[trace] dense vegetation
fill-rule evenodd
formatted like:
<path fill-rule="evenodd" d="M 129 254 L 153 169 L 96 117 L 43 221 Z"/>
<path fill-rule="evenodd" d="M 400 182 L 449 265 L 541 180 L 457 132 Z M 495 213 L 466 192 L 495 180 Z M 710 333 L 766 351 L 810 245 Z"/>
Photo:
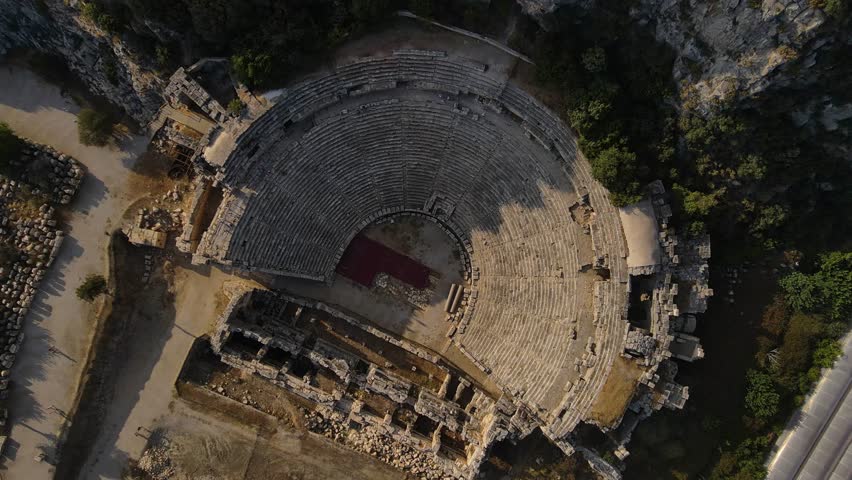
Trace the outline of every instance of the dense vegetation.
<path fill-rule="evenodd" d="M 657 178 L 666 178 L 674 165 L 676 120 L 673 102 L 676 93 L 671 78 L 672 55 L 666 49 L 656 43 L 649 32 L 630 28 L 632 22 L 625 7 L 615 5 L 612 9 L 596 9 L 593 14 L 581 9 L 564 7 L 557 12 L 556 22 L 561 28 L 554 32 L 540 31 L 535 24 L 528 23 L 513 40 L 515 46 L 532 51 L 537 64 L 536 73 L 538 80 L 561 94 L 561 106 L 569 123 L 578 132 L 581 148 L 591 163 L 595 177 L 611 191 L 614 202 L 619 205 L 633 203 L 639 199 L 644 185 Z"/>
<path fill-rule="evenodd" d="M 752 104 L 721 102 L 710 112 L 696 112 L 689 91 L 678 93 L 671 77 L 673 54 L 653 39 L 649 29 L 638 27 L 628 14 L 628 4 L 620 2 L 601 2 L 593 11 L 563 6 L 555 16 L 556 32 L 543 32 L 530 22 L 513 39 L 513 45 L 531 53 L 536 60 L 538 80 L 558 92 L 565 118 L 578 133 L 581 148 L 591 162 L 595 177 L 611 191 L 615 204 L 628 204 L 640 198 L 643 186 L 656 178 L 662 179 L 673 193 L 682 231 L 695 234 L 710 231 L 719 244 L 737 245 L 735 254 L 754 257 L 785 248 L 805 248 L 811 254 L 834 239 L 847 235 L 852 218 L 852 189 L 839 187 L 852 183 L 852 166 L 843 156 L 831 151 L 831 145 L 844 141 L 831 132 L 813 132 L 793 124 L 789 103 L 766 98 Z M 780 99 L 788 99 L 808 92 L 776 92 Z M 810 226 L 817 224 L 822 226 L 816 233 Z"/>
<path fill-rule="evenodd" d="M 780 282 L 782 293 L 764 311 L 755 361 L 757 368 L 748 372 L 746 393 L 744 403 L 747 413 L 744 418 L 745 436 L 736 443 L 728 443 L 711 473 L 710 480 L 730 479 L 761 480 L 766 474 L 763 464 L 766 454 L 782 429 L 793 410 L 802 404 L 804 397 L 821 377 L 822 369 L 831 367 L 842 351 L 839 339 L 847 332 L 849 315 L 852 311 L 852 253 L 832 252 L 821 257 L 812 268 L 812 273 L 793 272 L 783 277 Z"/>
<path fill-rule="evenodd" d="M 118 1 L 90 0 L 80 5 L 83 17 L 111 33 L 125 34 L 128 40 L 139 35 L 147 36 L 147 40 L 132 42 L 148 50 L 155 64 L 165 73 L 176 58 L 211 56 L 230 56 L 239 80 L 253 87 L 271 87 L 283 81 L 296 70 L 306 68 L 323 59 L 325 53 L 345 40 L 373 29 L 401 9 L 409 9 L 419 14 L 487 33 L 498 33 L 513 4 L 513 0 L 495 0 L 491 2 L 463 2 L 451 0 L 246 0 L 128 0 Z M 182 34 L 186 41 L 161 43 L 147 25 L 150 21 Z"/>

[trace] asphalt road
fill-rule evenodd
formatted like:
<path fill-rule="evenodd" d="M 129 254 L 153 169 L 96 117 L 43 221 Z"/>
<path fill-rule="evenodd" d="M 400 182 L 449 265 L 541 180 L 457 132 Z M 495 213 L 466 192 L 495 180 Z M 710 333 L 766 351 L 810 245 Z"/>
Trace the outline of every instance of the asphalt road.
<path fill-rule="evenodd" d="M 852 387 L 852 333 L 845 338 L 843 356 L 837 360 L 834 367 L 826 373 L 802 409 L 796 413 L 787 430 L 776 446 L 776 451 L 770 460 L 768 466 L 769 471 L 768 480 L 852 480 L 852 396 L 849 391 Z"/>

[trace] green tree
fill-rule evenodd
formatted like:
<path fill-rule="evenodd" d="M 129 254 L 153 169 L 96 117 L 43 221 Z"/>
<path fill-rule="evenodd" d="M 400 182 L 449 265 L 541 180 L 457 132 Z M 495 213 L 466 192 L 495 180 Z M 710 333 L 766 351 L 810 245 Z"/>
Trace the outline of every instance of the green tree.
<path fill-rule="evenodd" d="M 593 176 L 614 194 L 612 198 L 614 203 L 618 206 L 634 203 L 640 200 L 639 185 L 635 179 L 636 165 L 636 155 L 632 152 L 623 147 L 612 146 L 603 150 L 596 156 L 591 159 Z"/>
<path fill-rule="evenodd" d="M 268 78 L 272 70 L 272 58 L 269 54 L 252 51 L 246 51 L 246 52 L 232 56 L 231 61 L 234 71 L 238 79 L 250 87 L 262 85 Z"/>
<path fill-rule="evenodd" d="M 841 252 L 835 251 L 821 256 L 818 265 L 818 269 L 815 273 L 809 274 L 798 272 L 791 273 L 781 280 L 780 285 L 786 296 L 788 302 L 793 308 L 806 312 L 816 312 L 825 313 L 835 320 L 847 318 L 852 312 L 852 252 Z"/>
<path fill-rule="evenodd" d="M 780 284 L 781 288 L 785 291 L 785 298 L 789 305 L 796 310 L 803 311 L 814 311 L 819 304 L 820 300 L 819 285 L 809 276 L 800 272 L 794 272 L 781 279 Z"/>
<path fill-rule="evenodd" d="M 774 416 L 778 411 L 780 400 L 780 396 L 775 387 L 772 378 L 769 374 L 754 370 L 749 370 L 746 376 L 748 385 L 745 400 L 746 407 L 758 418 L 769 418 Z"/>
<path fill-rule="evenodd" d="M 768 436 L 759 436 L 752 438 L 748 438 L 740 443 L 733 452 L 729 450 L 723 451 L 720 459 L 710 474 L 710 480 L 763 480 L 767 474 L 764 464 L 764 460 L 771 442 Z"/>
<path fill-rule="evenodd" d="M 86 145 L 91 145 L 102 146 L 107 144 L 113 131 L 113 124 L 110 118 L 107 114 L 86 108 L 81 110 L 78 115 L 78 133 L 80 142 Z"/>
<path fill-rule="evenodd" d="M 106 292 L 107 286 L 106 280 L 103 276 L 95 274 L 91 274 L 86 277 L 84 281 L 76 290 L 76 295 L 79 299 L 87 301 L 92 301 L 98 296 Z"/>
<path fill-rule="evenodd" d="M 710 193 L 705 193 L 698 191 L 690 190 L 678 184 L 673 184 L 673 190 L 678 197 L 681 205 L 685 213 L 691 218 L 703 218 L 708 216 L 719 203 L 719 199 L 724 193 L 724 189 L 717 190 Z"/>
<path fill-rule="evenodd" d="M 606 54 L 603 48 L 599 47 L 591 47 L 584 51 L 581 56 L 581 62 L 586 70 L 592 73 L 597 73 L 606 70 L 607 63 L 606 60 Z"/>
<path fill-rule="evenodd" d="M 740 178 L 752 180 L 759 180 L 765 177 L 766 171 L 766 166 L 764 160 L 759 156 L 754 154 L 750 154 L 742 158 L 737 168 L 737 174 Z"/>

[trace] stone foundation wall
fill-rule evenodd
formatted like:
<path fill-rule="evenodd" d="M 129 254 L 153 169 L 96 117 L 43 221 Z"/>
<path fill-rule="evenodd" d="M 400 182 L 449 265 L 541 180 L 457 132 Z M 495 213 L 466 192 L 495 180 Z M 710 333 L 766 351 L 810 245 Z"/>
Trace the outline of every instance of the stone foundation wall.
<path fill-rule="evenodd" d="M 27 142 L 22 160 L 11 167 L 21 169 L 21 163 L 42 162 L 46 167 L 44 173 L 47 187 L 44 191 L 0 175 L 0 243 L 4 248 L 3 257 L 0 261 L 0 366 L 0 404 L 2 408 L 9 384 L 10 371 L 24 338 L 23 323 L 38 290 L 39 285 L 58 253 L 65 236 L 56 219 L 56 205 L 69 204 L 83 177 L 83 169 L 75 160 L 46 146 Z M 44 198 L 48 200 L 37 206 L 33 203 Z"/>

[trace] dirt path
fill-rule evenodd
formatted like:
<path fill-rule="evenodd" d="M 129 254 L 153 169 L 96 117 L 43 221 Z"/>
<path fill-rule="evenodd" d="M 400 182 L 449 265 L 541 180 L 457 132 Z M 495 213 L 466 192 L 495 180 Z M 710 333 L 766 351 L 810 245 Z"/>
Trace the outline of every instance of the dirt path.
<path fill-rule="evenodd" d="M 81 415 L 68 440 L 58 472 L 63 478 L 106 479 L 120 478 L 129 460 L 139 458 L 145 446 L 147 436 L 142 433 L 170 413 L 175 381 L 193 341 L 199 336 L 208 333 L 216 316 L 217 299 L 215 294 L 230 276 L 215 268 L 161 267 L 171 263 L 167 254 L 131 247 L 128 254 L 119 264 L 119 289 L 124 288 L 116 297 L 112 321 L 115 326 L 98 346 L 98 354 L 104 357 L 93 366 L 81 405 Z M 140 269 L 146 255 L 150 255 L 154 268 L 151 281 L 143 285 Z"/>
<path fill-rule="evenodd" d="M 42 283 L 24 327 L 26 337 L 11 375 L 14 382 L 9 399 L 11 432 L 4 454 L 2 475 L 6 478 L 39 480 L 51 477 L 52 465 L 33 459 L 42 450 L 51 458 L 55 452 L 56 434 L 72 402 L 90 332 L 89 306 L 76 298 L 74 291 L 86 274 L 103 272 L 105 247 L 108 237 L 105 232 L 115 227 L 114 223 L 128 202 L 123 187 L 132 166 L 148 142 L 142 137 L 127 137 L 120 147 L 99 148 L 82 146 L 77 139 L 76 114 L 78 107 L 62 95 L 59 89 L 20 67 L 0 65 L 0 121 L 6 122 L 19 134 L 53 147 L 76 158 L 87 167 L 88 172 L 69 212 L 66 241 L 55 263 Z"/>
<path fill-rule="evenodd" d="M 403 478 L 403 474 L 373 458 L 359 454 L 323 438 L 279 428 L 273 433 L 262 433 L 257 428 L 235 423 L 231 419 L 211 416 L 177 400 L 170 416 L 150 432 L 152 449 L 145 455 L 150 463 L 167 465 L 171 468 L 153 468 L 149 470 L 162 472 L 155 479 L 215 478 L 225 480 L 326 480 L 330 479 L 369 480 L 398 480 Z"/>

